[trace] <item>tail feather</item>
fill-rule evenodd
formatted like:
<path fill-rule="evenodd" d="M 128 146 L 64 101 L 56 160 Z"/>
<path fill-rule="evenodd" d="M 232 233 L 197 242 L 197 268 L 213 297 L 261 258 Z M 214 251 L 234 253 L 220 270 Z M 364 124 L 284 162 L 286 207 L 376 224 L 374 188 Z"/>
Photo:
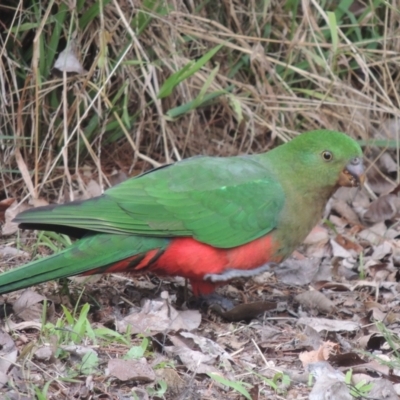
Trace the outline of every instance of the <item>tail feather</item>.
<path fill-rule="evenodd" d="M 72 276 L 85 273 L 87 274 L 94 273 L 102 267 L 102 272 L 107 272 L 107 266 L 111 266 L 127 258 L 137 255 L 142 255 L 154 249 L 162 249 L 167 247 L 168 239 L 158 238 L 146 238 L 130 235 L 97 234 L 85 237 L 78 241 L 68 248 L 52 256 L 37 260 L 17 268 L 8 271 L 0 275 L 0 294 L 2 294 L 21 289 L 51 280 Z"/>

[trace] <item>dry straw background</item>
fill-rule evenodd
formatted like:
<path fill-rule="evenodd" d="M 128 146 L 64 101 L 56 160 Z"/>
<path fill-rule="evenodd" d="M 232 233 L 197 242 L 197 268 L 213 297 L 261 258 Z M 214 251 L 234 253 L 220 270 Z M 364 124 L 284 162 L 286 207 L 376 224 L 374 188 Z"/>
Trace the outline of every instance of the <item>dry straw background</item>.
<path fill-rule="evenodd" d="M 102 186 L 107 187 L 109 175 L 117 169 L 133 175 L 155 166 L 198 154 L 221 155 L 260 152 L 303 131 L 321 128 L 341 130 L 358 139 L 375 138 L 377 130 L 394 140 L 385 144 L 394 146 L 397 142 L 397 119 L 399 115 L 399 8 L 396 1 L 219 1 L 116 1 L 53 1 L 2 2 L 0 9 L 1 34 L 0 89 L 1 191 L 3 195 L 25 198 L 49 197 L 56 201 L 62 201 L 60 193 L 69 192 L 71 184 L 82 184 L 82 166 L 89 166 L 95 171 Z M 63 50 L 71 53 L 74 65 L 82 63 L 65 74 L 54 68 L 57 60 L 62 69 L 65 58 L 58 58 Z M 208 61 L 200 61 L 217 47 L 221 46 Z M 171 90 L 160 93 L 165 83 Z"/>

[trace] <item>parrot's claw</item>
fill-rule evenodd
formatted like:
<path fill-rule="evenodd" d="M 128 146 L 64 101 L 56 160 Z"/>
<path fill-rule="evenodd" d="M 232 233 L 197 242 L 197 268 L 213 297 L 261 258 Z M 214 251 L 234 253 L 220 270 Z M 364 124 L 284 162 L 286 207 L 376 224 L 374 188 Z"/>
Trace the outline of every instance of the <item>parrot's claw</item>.
<path fill-rule="evenodd" d="M 212 282 L 223 282 L 234 279 L 239 278 L 246 278 L 254 276 L 264 272 L 270 271 L 278 264 L 274 263 L 267 263 L 257 268 L 248 270 L 236 269 L 225 269 L 222 273 L 218 274 L 206 274 L 203 279 L 208 280 Z"/>
<path fill-rule="evenodd" d="M 206 295 L 202 295 L 196 298 L 192 298 L 189 305 L 189 308 L 198 308 L 205 309 L 217 307 L 218 309 L 222 309 L 224 311 L 228 311 L 234 308 L 235 306 L 234 302 L 227 298 L 223 296 L 216 293 Z"/>

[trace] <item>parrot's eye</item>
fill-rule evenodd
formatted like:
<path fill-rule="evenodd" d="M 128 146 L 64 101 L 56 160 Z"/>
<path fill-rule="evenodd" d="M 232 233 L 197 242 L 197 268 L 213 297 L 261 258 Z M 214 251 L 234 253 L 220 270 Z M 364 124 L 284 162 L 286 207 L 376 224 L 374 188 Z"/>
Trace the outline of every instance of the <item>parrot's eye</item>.
<path fill-rule="evenodd" d="M 322 156 L 325 161 L 329 161 L 332 160 L 333 156 L 331 152 L 329 151 L 323 151 L 322 154 Z"/>

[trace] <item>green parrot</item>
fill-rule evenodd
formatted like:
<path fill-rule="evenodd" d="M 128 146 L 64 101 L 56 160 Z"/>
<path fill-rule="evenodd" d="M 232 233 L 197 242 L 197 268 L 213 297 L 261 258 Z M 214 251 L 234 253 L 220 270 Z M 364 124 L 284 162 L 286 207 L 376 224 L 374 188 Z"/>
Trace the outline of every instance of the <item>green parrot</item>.
<path fill-rule="evenodd" d="M 108 190 L 101 196 L 87 200 L 35 208 L 21 213 L 14 219 L 22 229 L 51 230 L 78 238 L 72 245 L 59 253 L 0 274 L 0 294 L 31 286 L 46 281 L 81 274 L 113 273 L 117 272 L 134 273 L 150 272 L 163 276 L 181 276 L 189 279 L 195 296 L 211 294 L 216 287 L 233 278 L 251 276 L 266 270 L 273 263 L 278 263 L 290 255 L 319 221 L 329 198 L 339 186 L 358 186 L 364 179 L 361 148 L 353 139 L 337 131 L 317 130 L 299 135 L 289 142 L 263 154 L 222 158 L 212 157 L 195 157 L 156 169 L 130 179 Z"/>

